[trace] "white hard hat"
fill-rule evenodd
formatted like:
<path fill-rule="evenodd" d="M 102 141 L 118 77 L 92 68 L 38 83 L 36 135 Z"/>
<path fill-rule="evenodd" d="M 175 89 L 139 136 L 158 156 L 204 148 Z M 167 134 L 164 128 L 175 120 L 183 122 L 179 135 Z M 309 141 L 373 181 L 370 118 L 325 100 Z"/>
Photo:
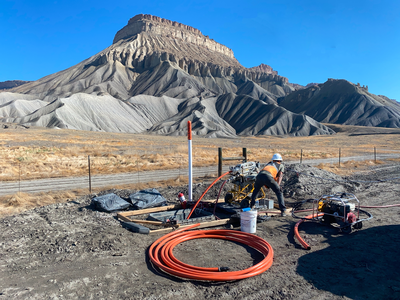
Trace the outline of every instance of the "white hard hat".
<path fill-rule="evenodd" d="M 279 153 L 275 153 L 272 158 L 272 160 L 282 161 L 282 157 Z"/>

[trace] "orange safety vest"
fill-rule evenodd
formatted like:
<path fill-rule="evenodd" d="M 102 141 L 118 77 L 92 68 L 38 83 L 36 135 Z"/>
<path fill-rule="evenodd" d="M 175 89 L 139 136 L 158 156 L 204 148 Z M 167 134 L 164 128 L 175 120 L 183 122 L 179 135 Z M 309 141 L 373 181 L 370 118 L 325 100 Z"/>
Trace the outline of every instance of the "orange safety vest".
<path fill-rule="evenodd" d="M 262 171 L 266 171 L 270 173 L 275 180 L 279 179 L 277 177 L 278 169 L 274 163 L 272 162 L 268 163 L 262 170 Z"/>

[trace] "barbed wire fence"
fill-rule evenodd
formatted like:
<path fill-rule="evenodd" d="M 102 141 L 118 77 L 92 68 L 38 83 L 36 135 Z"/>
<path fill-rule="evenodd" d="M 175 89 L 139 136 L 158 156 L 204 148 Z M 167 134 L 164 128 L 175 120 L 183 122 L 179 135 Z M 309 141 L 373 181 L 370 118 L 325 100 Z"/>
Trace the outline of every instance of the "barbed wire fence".
<path fill-rule="evenodd" d="M 1 168 L 0 195 L 12 194 L 16 192 L 31 192 L 73 189 L 86 189 L 91 193 L 93 188 L 114 185 L 135 184 L 140 185 L 147 182 L 155 182 L 168 179 L 174 179 L 178 181 L 188 175 L 187 160 L 183 151 L 178 155 L 175 146 L 171 145 L 163 148 L 154 147 L 146 153 L 134 153 L 134 155 L 93 155 L 70 157 L 50 157 L 46 159 L 22 158 L 11 164 Z M 386 165 L 400 163 L 400 150 L 373 147 L 368 149 L 364 149 L 343 147 L 328 151 L 318 147 L 307 147 L 303 149 L 281 151 L 287 165 L 296 163 L 313 165 L 326 164 L 335 164 L 339 167 L 345 167 L 346 162 L 353 161 L 370 161 L 376 166 L 384 160 Z M 194 177 L 212 176 L 217 174 L 218 168 L 216 160 L 218 155 L 216 148 L 204 147 L 198 151 L 205 151 L 204 155 L 215 156 L 215 163 L 208 166 L 194 168 Z M 264 160 L 265 163 L 270 160 L 269 154 L 262 156 L 258 155 L 256 159 L 252 157 L 256 149 L 247 149 L 248 160 Z M 378 173 L 370 176 L 372 182 L 376 176 L 375 181 L 383 181 Z M 397 174 L 392 174 L 393 181 L 399 180 Z M 224 169 L 228 170 L 229 165 L 223 164 Z M 201 165 L 202 161 L 198 161 L 196 165 Z M 174 155 L 166 155 L 173 152 Z M 230 162 L 230 166 L 236 163 Z"/>

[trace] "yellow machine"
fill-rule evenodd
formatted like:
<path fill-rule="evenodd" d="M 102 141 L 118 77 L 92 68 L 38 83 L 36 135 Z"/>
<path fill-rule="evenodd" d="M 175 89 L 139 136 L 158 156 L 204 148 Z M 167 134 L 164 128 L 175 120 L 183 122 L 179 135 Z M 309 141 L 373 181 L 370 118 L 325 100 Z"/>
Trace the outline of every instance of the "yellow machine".
<path fill-rule="evenodd" d="M 228 180 L 233 182 L 234 188 L 228 192 L 225 196 L 225 202 L 231 204 L 238 203 L 242 207 L 248 207 L 254 187 L 255 179 L 259 171 L 260 167 L 259 163 L 253 162 L 245 162 L 230 168 L 232 178 Z M 266 197 L 265 191 L 263 187 L 259 192 L 263 195 L 255 200 L 265 199 Z"/>

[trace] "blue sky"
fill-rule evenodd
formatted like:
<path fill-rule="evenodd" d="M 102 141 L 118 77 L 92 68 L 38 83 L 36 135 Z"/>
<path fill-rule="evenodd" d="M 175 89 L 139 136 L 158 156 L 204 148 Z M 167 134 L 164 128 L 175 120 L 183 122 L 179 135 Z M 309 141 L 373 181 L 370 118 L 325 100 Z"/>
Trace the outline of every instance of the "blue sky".
<path fill-rule="evenodd" d="M 141 13 L 154 15 L 194 27 L 218 42 L 231 48 L 239 62 L 246 67 L 251 67 L 264 63 L 269 65 L 281 75 L 287 77 L 290 82 L 305 85 L 310 82 L 323 83 L 329 78 L 343 79 L 369 86 L 369 91 L 400 101 L 400 0 L 331 1 L 318 0 L 228 1 L 191 0 L 135 1 L 71 0 L 67 1 L 23 0 L 19 1 L 0 0 L 0 13 L 1 44 L 0 51 L 0 81 L 13 80 L 34 80 L 67 68 L 97 53 L 111 45 L 114 36 L 118 30 L 125 26 L 130 18 Z"/>

